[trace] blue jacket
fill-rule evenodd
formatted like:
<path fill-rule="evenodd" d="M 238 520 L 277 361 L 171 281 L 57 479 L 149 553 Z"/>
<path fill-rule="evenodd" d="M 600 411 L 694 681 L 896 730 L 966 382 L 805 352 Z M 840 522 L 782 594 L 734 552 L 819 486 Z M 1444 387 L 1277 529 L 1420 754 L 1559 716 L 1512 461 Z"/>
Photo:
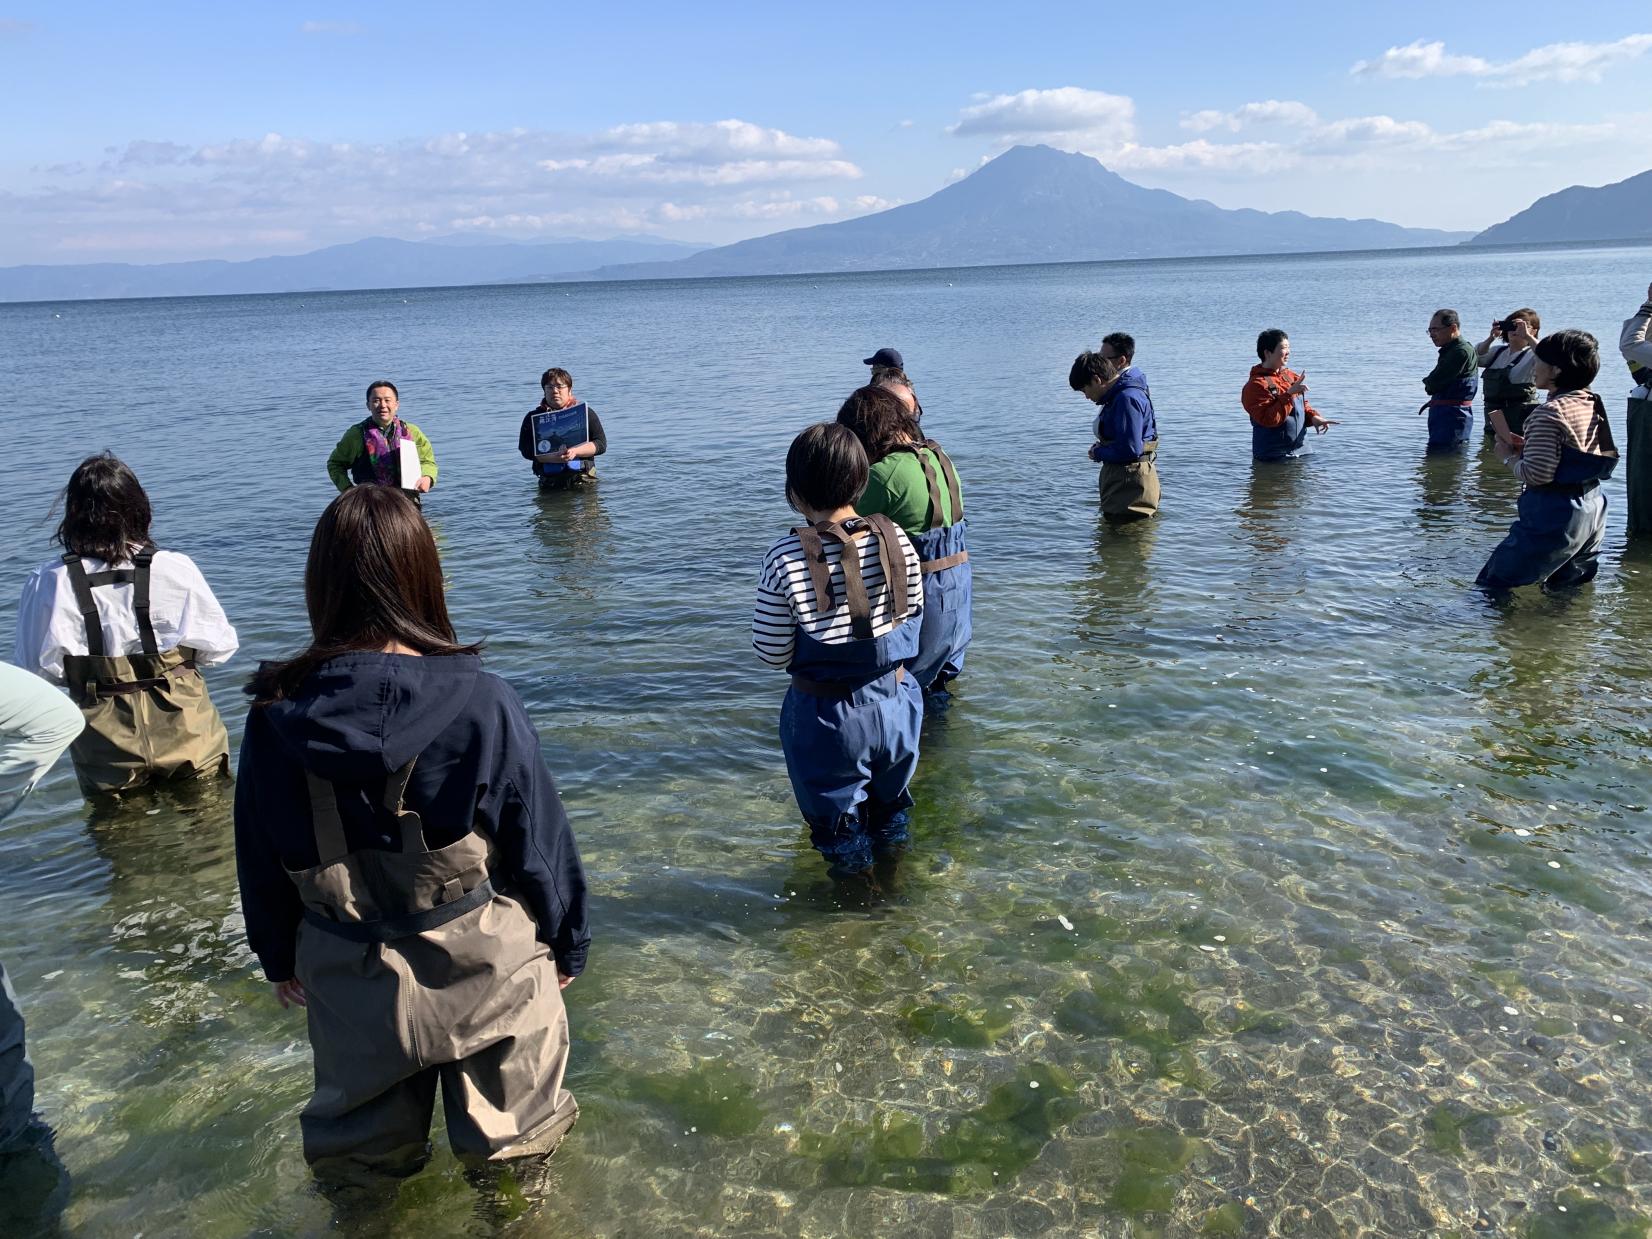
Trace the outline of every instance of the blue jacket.
<path fill-rule="evenodd" d="M 541 757 L 539 736 L 518 696 L 502 679 L 483 671 L 477 655 L 422 657 L 364 652 L 331 658 L 305 682 L 299 696 L 250 709 L 240 754 L 235 806 L 237 865 L 248 938 L 271 982 L 292 978 L 302 904 L 288 872 L 318 864 L 305 769 L 337 784 L 346 838 L 352 849 L 373 846 L 396 850 L 400 839 L 385 836 L 378 805 L 387 775 L 418 755 L 405 800 L 422 818 L 427 844 L 433 850 L 458 840 L 474 826 L 494 842 L 499 883 L 524 901 L 563 973 L 576 976 L 585 964 L 588 941 L 585 882 L 578 851 L 553 780 Z"/>
<path fill-rule="evenodd" d="M 1142 458 L 1145 443 L 1156 441 L 1158 437 L 1155 415 L 1145 374 L 1133 365 L 1124 371 L 1106 390 L 1095 421 L 1095 431 L 1098 442 L 1091 448 L 1091 459 L 1101 462 L 1131 464 Z"/>

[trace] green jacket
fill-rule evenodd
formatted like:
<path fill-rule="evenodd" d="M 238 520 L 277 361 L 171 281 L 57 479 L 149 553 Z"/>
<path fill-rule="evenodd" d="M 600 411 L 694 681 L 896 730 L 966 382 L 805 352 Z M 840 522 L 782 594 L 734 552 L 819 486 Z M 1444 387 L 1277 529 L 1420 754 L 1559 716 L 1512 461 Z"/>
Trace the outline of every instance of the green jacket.
<path fill-rule="evenodd" d="M 879 513 L 886 515 L 912 537 L 929 529 L 930 513 L 929 490 L 918 457 L 911 452 L 903 450 L 892 453 L 871 466 L 868 482 L 862 497 L 855 505 L 857 511 L 864 515 Z M 942 480 L 940 487 L 943 526 L 953 524 L 956 518 L 952 512 L 948 487 Z M 933 452 L 927 448 L 920 448 L 921 452 L 940 479 L 941 470 Z"/>
<path fill-rule="evenodd" d="M 1469 342 L 1460 337 L 1439 348 L 1438 364 L 1422 382 L 1428 395 L 1437 395 L 1459 379 L 1475 375 L 1478 367 L 1475 350 Z"/>
<path fill-rule="evenodd" d="M 353 486 L 352 469 L 366 455 L 365 429 L 372 418 L 354 424 L 346 431 L 327 460 L 327 471 L 330 478 L 341 493 Z M 430 442 L 417 426 L 403 419 L 402 424 L 416 448 L 421 466 L 421 475 L 430 478 L 433 487 L 437 478 L 437 466 Z"/>

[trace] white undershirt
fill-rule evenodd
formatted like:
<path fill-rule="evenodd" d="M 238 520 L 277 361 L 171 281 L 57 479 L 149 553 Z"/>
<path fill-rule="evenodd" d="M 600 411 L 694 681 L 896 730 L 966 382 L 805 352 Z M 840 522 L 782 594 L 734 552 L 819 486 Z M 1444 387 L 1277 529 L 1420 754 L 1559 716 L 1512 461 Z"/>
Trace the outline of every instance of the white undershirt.
<path fill-rule="evenodd" d="M 160 549 L 152 559 L 150 579 L 151 622 L 160 652 L 186 646 L 196 651 L 198 666 L 209 667 L 226 662 L 238 649 L 238 637 L 197 566 L 183 553 Z M 13 663 L 54 683 L 64 684 L 64 657 L 89 654 L 85 627 L 63 560 L 53 559 L 34 571 L 25 583 L 19 606 Z M 140 653 L 143 648 L 132 603 L 133 585 L 128 583 L 93 587 L 92 592 L 102 626 L 106 653 L 117 656 Z M 101 572 L 109 565 L 89 556 L 82 561 L 89 575 Z M 129 560 L 115 567 L 131 567 Z"/>

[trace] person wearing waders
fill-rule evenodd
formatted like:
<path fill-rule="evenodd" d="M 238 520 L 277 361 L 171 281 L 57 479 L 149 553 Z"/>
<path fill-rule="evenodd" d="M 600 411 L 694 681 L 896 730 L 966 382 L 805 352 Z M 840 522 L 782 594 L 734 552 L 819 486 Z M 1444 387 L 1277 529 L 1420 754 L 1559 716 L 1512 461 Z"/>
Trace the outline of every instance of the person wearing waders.
<path fill-rule="evenodd" d="M 9 976 L 0 963 L 0 1234 L 56 1233 L 50 1221 L 60 1214 L 67 1197 L 67 1175 L 55 1153 L 53 1131 L 34 1114 L 34 1071 L 26 1050 L 24 1023 Z M 86 725 L 80 711 L 60 691 L 23 669 L 0 662 L 0 822 L 13 812 Z"/>
<path fill-rule="evenodd" d="M 1536 359 L 1533 349 L 1539 337 L 1541 320 L 1535 310 L 1523 308 L 1510 313 L 1505 319 L 1493 321 L 1490 335 L 1476 347 L 1476 359 L 1483 372 L 1485 434 L 1512 446 L 1513 437 L 1522 433 L 1525 416 L 1539 401 L 1533 375 Z"/>
<path fill-rule="evenodd" d="M 1624 323 L 1619 341 L 1620 353 L 1628 364 L 1635 386 L 1629 398 L 1626 425 L 1626 453 L 1627 531 L 1630 536 L 1652 537 L 1652 331 L 1652 285 L 1648 285 L 1646 302 Z"/>
<path fill-rule="evenodd" d="M 861 516 L 854 507 L 866 486 L 869 467 L 864 449 L 848 426 L 818 423 L 799 434 L 787 451 L 787 502 L 808 521 L 772 545 L 761 570 L 753 621 L 753 646 L 763 663 L 790 671 L 791 683 L 781 708 L 780 737 L 796 801 L 833 879 L 874 884 L 873 861 L 895 858 L 909 842 L 910 781 L 916 768 L 923 706 L 919 684 L 905 667 L 918 654 L 924 586 L 919 557 L 908 537 L 886 515 Z"/>
<path fill-rule="evenodd" d="M 1289 370 L 1290 342 L 1284 330 L 1275 328 L 1261 332 L 1255 345 L 1260 364 L 1253 366 L 1241 393 L 1241 403 L 1251 422 L 1253 458 L 1260 461 L 1280 461 L 1301 453 L 1310 427 L 1318 434 L 1326 433 L 1337 422 L 1322 417 L 1305 399 L 1308 388 L 1305 375 Z"/>
<path fill-rule="evenodd" d="M 1135 343 L 1131 336 L 1118 331 L 1104 337 L 1099 352 L 1085 352 L 1075 360 L 1069 374 L 1069 386 L 1099 406 L 1093 426 L 1096 441 L 1089 450 L 1089 458 L 1102 466 L 1098 484 L 1101 511 L 1106 521 L 1115 524 L 1150 518 L 1158 509 L 1161 493 L 1155 462 L 1158 443 L 1156 416 L 1145 375 L 1133 363 Z"/>
<path fill-rule="evenodd" d="M 1550 398 L 1527 416 L 1524 436 L 1511 446 L 1497 440 L 1497 452 L 1524 484 L 1513 527 L 1482 568 L 1476 584 L 1495 593 L 1539 582 L 1546 591 L 1579 586 L 1596 576 L 1607 505 L 1599 483 L 1612 475 L 1619 457 L 1601 397 L 1588 389 L 1599 370 L 1598 342 L 1590 333 L 1572 330 L 1551 334 L 1536 345 L 1536 385 L 1547 390 Z"/>
<path fill-rule="evenodd" d="M 570 1036 L 561 990 L 584 969 L 587 954 L 586 887 L 576 844 L 527 710 L 509 684 L 483 670 L 476 646 L 458 643 L 444 602 L 441 565 L 430 531 L 416 508 L 394 489 L 360 486 L 338 497 L 319 518 L 304 574 L 312 642 L 294 659 L 262 666 L 247 690 L 253 698 L 241 750 L 235 809 L 238 878 L 248 937 L 281 1006 L 305 1006 L 314 1062 L 314 1093 L 300 1116 L 305 1157 L 322 1183 L 348 1189 L 423 1167 L 438 1086 L 454 1153 L 479 1171 L 514 1161 L 517 1181 L 530 1190 L 544 1183 L 544 1161 L 574 1123 L 579 1110 L 563 1083 Z"/>
<path fill-rule="evenodd" d="M 366 393 L 367 418 L 348 428 L 327 460 L 328 476 L 340 493 L 360 484 L 400 488 L 416 505 L 435 484 L 438 472 L 432 446 L 419 427 L 399 417 L 399 393 L 394 383 L 384 379 L 370 383 Z M 417 459 L 416 470 L 411 462 L 410 456 Z"/>
<path fill-rule="evenodd" d="M 1433 453 L 1457 451 L 1468 442 L 1473 427 L 1473 403 L 1479 387 L 1475 349 L 1461 337 L 1460 317 L 1454 309 L 1440 309 L 1432 317 L 1426 333 L 1438 349 L 1437 365 L 1422 381 L 1429 398 L 1419 409 L 1419 415 L 1427 415 L 1428 438 L 1427 451 Z"/>
<path fill-rule="evenodd" d="M 69 750 L 84 794 L 128 791 L 155 781 L 228 775 L 228 736 L 200 670 L 226 662 L 238 650 L 238 638 L 196 564 L 185 554 L 157 548 L 150 536 L 151 502 L 132 470 L 107 452 L 84 460 L 73 473 L 63 494 L 63 516 L 55 535 L 65 553 L 35 570 L 26 582 L 19 605 L 13 662 L 49 681 L 64 686 L 85 717 L 86 728 Z"/>
<path fill-rule="evenodd" d="M 913 416 L 914 420 L 921 423 L 923 411 L 911 380 L 904 370 L 904 359 L 900 352 L 892 348 L 880 348 L 870 357 L 862 361 L 871 368 L 868 386 L 884 388 L 894 393 Z"/>
<path fill-rule="evenodd" d="M 537 413 L 571 408 L 580 402 L 573 392 L 572 378 L 567 370 L 555 366 L 544 371 L 541 377 L 542 402 L 523 416 L 519 431 L 519 454 L 531 462 L 541 491 L 563 490 L 590 485 L 597 481 L 595 458 L 608 450 L 605 430 L 594 409 L 586 406 L 588 440 L 546 452 L 536 452 L 533 419 Z"/>
<path fill-rule="evenodd" d="M 854 431 L 870 462 L 868 485 L 855 507 L 861 516 L 884 515 L 900 526 L 915 546 L 923 567 L 924 593 L 918 653 L 907 669 L 926 695 L 926 703 L 961 674 L 971 634 L 972 574 L 966 542 L 966 527 L 961 486 L 955 467 L 936 441 L 924 438 L 912 413 L 892 390 L 870 385 L 853 392 L 839 410 L 836 421 Z"/>

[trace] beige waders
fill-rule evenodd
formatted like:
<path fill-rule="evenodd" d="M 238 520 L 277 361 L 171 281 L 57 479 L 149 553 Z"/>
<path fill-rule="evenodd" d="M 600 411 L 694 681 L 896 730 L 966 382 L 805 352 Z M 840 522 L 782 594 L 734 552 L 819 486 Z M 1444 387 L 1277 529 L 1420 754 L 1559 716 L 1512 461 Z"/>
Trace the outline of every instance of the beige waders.
<path fill-rule="evenodd" d="M 69 749 L 83 794 L 130 789 L 152 781 L 228 775 L 228 735 L 187 646 L 160 652 L 150 617 L 150 565 L 157 548 L 146 544 L 134 558 L 133 567 L 88 574 L 80 557 L 68 552 L 63 557 L 84 625 L 89 654 L 65 656 L 64 674 L 71 695 L 84 713 L 87 727 Z M 130 583 L 142 652 L 134 655 L 108 655 L 92 589 L 100 586 Z"/>
<path fill-rule="evenodd" d="M 308 774 L 319 864 L 291 874 L 305 907 L 297 941 L 296 974 L 307 994 L 308 1029 L 314 1057 L 315 1091 L 301 1116 L 305 1158 L 322 1178 L 349 1178 L 357 1171 L 410 1174 L 425 1163 L 436 1088 L 440 1081 L 449 1140 L 456 1155 L 490 1162 L 551 1153 L 578 1117 L 577 1104 L 562 1086 L 570 1035 L 553 959 L 524 904 L 493 885 L 491 844 L 475 830 L 440 850 L 427 850 L 420 817 L 402 804 L 413 761 L 387 778 L 382 805 L 400 839 L 402 850 L 348 849 L 333 785 Z"/>
<path fill-rule="evenodd" d="M 1131 464 L 1103 462 L 1098 485 L 1101 511 L 1107 521 L 1117 523 L 1151 517 L 1158 510 L 1161 493 L 1155 463 L 1157 440 L 1144 444 L 1143 456 Z"/>

